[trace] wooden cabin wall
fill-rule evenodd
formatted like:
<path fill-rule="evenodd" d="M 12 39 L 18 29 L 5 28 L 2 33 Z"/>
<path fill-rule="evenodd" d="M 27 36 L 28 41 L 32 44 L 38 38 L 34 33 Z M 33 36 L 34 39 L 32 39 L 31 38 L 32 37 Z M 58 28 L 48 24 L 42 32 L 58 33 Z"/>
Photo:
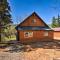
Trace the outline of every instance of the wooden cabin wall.
<path fill-rule="evenodd" d="M 60 31 L 54 31 L 54 39 L 56 40 L 60 40 Z"/>
<path fill-rule="evenodd" d="M 32 15 L 32 16 L 25 20 L 20 26 L 45 26 L 45 24 L 40 20 L 42 19 L 39 19 L 36 15 Z M 35 18 L 36 22 L 37 23 L 33 23 L 32 20 L 34 20 Z"/>
<path fill-rule="evenodd" d="M 27 30 L 23 31 L 19 31 L 19 36 L 18 34 L 19 38 L 19 41 L 24 42 L 29 42 L 42 41 L 51 41 L 53 39 L 53 35 L 52 31 L 46 31 L 48 32 L 48 36 L 44 36 L 44 33 L 47 32 L 43 30 L 37 31 L 39 30 L 35 31 L 30 31 Z M 25 38 L 24 36 L 24 32 L 33 32 L 33 36 L 28 38 Z"/>

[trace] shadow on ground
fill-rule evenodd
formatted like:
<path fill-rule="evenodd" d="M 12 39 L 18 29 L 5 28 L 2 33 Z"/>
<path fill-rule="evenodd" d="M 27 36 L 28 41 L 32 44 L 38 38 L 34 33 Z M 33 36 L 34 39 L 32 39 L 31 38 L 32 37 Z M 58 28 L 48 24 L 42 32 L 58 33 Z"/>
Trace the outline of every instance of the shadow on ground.
<path fill-rule="evenodd" d="M 56 41 L 52 42 L 53 41 L 49 42 L 37 42 L 25 44 L 21 44 L 20 42 L 13 41 L 11 44 L 11 40 L 8 44 L 7 42 L 4 48 L 3 47 L 5 53 L 6 52 L 11 52 L 11 53 L 15 52 L 19 52 L 23 51 L 24 52 L 29 51 L 27 52 L 32 51 L 33 51 L 37 49 L 37 48 L 50 49 L 60 49 L 60 41 Z M 1 49 L 1 45 L 0 47 Z"/>

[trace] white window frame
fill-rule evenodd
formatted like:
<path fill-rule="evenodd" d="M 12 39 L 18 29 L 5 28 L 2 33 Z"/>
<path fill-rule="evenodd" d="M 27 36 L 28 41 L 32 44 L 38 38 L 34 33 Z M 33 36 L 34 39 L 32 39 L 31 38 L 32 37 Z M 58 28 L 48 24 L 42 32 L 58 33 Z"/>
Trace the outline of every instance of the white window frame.
<path fill-rule="evenodd" d="M 24 32 L 24 36 L 26 38 L 33 37 L 33 32 L 28 32 Z M 28 35 L 27 37 L 25 34 L 27 33 Z"/>

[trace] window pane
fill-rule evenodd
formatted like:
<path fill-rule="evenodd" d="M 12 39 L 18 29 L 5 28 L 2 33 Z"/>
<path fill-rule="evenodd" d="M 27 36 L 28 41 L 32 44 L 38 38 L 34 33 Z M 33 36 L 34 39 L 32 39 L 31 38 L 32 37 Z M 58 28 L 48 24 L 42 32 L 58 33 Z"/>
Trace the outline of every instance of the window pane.
<path fill-rule="evenodd" d="M 24 37 L 26 38 L 33 37 L 33 32 L 24 32 Z"/>
<path fill-rule="evenodd" d="M 33 37 L 33 32 L 29 32 L 29 37 Z"/>
<path fill-rule="evenodd" d="M 24 37 L 27 38 L 28 38 L 28 32 L 24 32 Z"/>

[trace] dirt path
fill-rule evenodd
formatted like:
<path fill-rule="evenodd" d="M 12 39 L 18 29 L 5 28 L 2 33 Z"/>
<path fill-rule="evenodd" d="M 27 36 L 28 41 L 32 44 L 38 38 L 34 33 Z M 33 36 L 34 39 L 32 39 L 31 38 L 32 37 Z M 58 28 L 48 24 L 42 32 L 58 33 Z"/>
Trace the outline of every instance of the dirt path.
<path fill-rule="evenodd" d="M 35 43 L 28 45 L 21 45 L 23 46 L 19 45 L 14 45 L 7 47 L 4 49 L 0 49 L 0 60 L 60 60 L 60 44 L 52 43 L 54 42 L 47 42 L 49 43 L 45 42 L 39 43 L 41 42 L 37 43 Z M 13 48 L 14 51 L 12 52 L 7 51 L 7 52 L 5 51 L 10 49 Z M 22 47 L 22 51 L 21 49 Z M 17 52 L 16 50 L 17 48 Z"/>
<path fill-rule="evenodd" d="M 37 48 L 36 50 L 28 52 L 23 52 L 22 51 L 20 52 L 15 53 L 17 52 L 10 53 L 8 52 L 0 52 L 0 60 L 53 60 L 53 58 L 58 59 L 56 58 L 60 58 L 60 49 L 49 49 Z"/>

